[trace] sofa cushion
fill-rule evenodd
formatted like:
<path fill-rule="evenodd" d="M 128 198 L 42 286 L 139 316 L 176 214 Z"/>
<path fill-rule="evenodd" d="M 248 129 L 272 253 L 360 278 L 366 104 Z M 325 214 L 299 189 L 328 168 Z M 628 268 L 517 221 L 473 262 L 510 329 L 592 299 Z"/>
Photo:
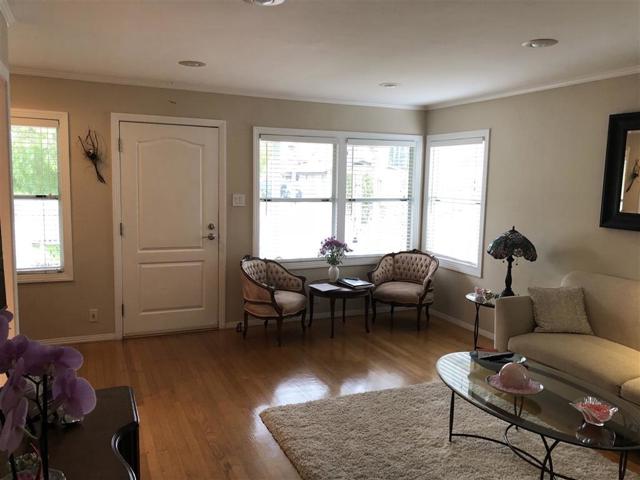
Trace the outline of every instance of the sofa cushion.
<path fill-rule="evenodd" d="M 398 281 L 394 281 L 381 284 L 375 289 L 373 295 L 375 299 L 384 302 L 412 304 L 418 304 L 424 288 L 422 284 Z M 430 291 L 423 300 L 423 304 L 431 303 L 433 299 Z"/>
<path fill-rule="evenodd" d="M 640 405 L 640 378 L 635 378 L 624 383 L 621 388 L 621 396 L 622 398 Z"/>
<path fill-rule="evenodd" d="M 544 288 L 531 286 L 528 290 L 532 299 L 534 318 L 536 325 L 535 331 L 549 333 L 569 333 L 594 334 L 588 321 L 585 309 L 584 296 L 582 288 L 577 287 Z"/>
<path fill-rule="evenodd" d="M 274 294 L 276 302 L 283 311 L 283 315 L 291 315 L 300 312 L 306 308 L 306 296 L 296 292 L 280 290 L 276 290 Z M 268 304 L 260 304 L 246 303 L 244 309 L 252 315 L 258 317 L 276 317 L 279 315 L 274 308 Z"/>
<path fill-rule="evenodd" d="M 509 341 L 508 346 L 510 351 L 516 352 L 538 362 L 568 373 L 586 381 L 597 385 L 619 395 L 621 387 L 625 382 L 640 376 L 640 352 L 620 344 L 592 335 L 553 333 L 529 333 L 512 337 Z"/>

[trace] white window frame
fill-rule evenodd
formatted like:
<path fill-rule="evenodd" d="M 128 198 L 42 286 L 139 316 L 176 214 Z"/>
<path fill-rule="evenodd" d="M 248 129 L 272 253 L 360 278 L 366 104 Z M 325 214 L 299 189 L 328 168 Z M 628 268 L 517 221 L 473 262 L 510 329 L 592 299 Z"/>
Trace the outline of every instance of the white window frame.
<path fill-rule="evenodd" d="M 482 130 L 467 131 L 443 134 L 427 135 L 426 148 L 426 157 L 424 177 L 423 208 L 424 216 L 422 230 L 422 249 L 427 251 L 426 246 L 428 219 L 429 172 L 431 147 L 435 144 L 451 144 L 457 141 L 467 141 L 471 139 L 484 138 L 485 142 L 483 165 L 483 170 L 479 235 L 478 242 L 477 265 L 475 265 L 442 255 L 437 252 L 429 252 L 437 256 L 440 267 L 470 275 L 482 279 L 484 251 L 484 238 L 486 223 L 486 199 L 488 178 L 490 142 L 490 129 L 480 129 Z"/>
<path fill-rule="evenodd" d="M 415 144 L 414 170 L 412 180 L 412 186 L 413 198 L 411 204 L 413 223 L 411 227 L 410 248 L 415 248 L 419 245 L 420 227 L 421 191 L 423 154 L 423 136 L 406 134 L 389 134 L 358 132 L 297 129 L 262 127 L 255 126 L 253 130 L 254 143 L 253 160 L 254 164 L 253 187 L 253 255 L 259 256 L 260 209 L 260 187 L 259 182 L 260 166 L 259 157 L 261 136 L 275 136 L 298 141 L 321 141 L 335 144 L 336 148 L 333 184 L 333 195 L 335 199 L 333 217 L 335 234 L 338 239 L 344 239 L 345 221 L 347 144 L 349 140 L 363 142 L 370 141 L 374 144 L 387 141 L 410 142 Z M 283 264 L 292 269 L 323 268 L 327 266 L 326 262 L 320 258 L 309 258 L 307 259 L 292 259 L 278 260 Z M 347 255 L 343 263 L 345 266 L 368 265 L 375 264 L 384 253 L 378 255 Z M 317 239 L 319 244 L 322 239 Z"/>
<path fill-rule="evenodd" d="M 52 120 L 58 122 L 58 168 L 59 176 L 58 197 L 60 209 L 62 256 L 62 266 L 60 270 L 17 271 L 17 283 L 36 283 L 51 282 L 72 281 L 74 277 L 73 265 L 71 204 L 70 179 L 69 132 L 67 112 L 20 109 L 11 109 L 11 126 L 15 119 L 29 119 Z"/>

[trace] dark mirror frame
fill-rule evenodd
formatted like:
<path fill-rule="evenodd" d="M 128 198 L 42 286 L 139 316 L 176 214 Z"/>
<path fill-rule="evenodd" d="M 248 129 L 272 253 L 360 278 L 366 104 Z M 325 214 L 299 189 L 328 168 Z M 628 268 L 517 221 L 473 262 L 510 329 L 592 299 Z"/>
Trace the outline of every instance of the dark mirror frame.
<path fill-rule="evenodd" d="M 619 212 L 623 178 L 625 146 L 626 147 L 627 132 L 631 130 L 640 130 L 640 112 L 627 113 L 610 115 L 604 175 L 600 222 L 601 227 L 640 231 L 640 214 Z"/>

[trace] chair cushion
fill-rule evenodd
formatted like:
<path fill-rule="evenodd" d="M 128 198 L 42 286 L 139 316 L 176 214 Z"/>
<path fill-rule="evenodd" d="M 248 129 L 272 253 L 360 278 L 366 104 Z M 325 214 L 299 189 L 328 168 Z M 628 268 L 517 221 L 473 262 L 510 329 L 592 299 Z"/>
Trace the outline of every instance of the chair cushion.
<path fill-rule="evenodd" d="M 528 333 L 510 338 L 508 345 L 510 351 L 517 352 L 531 359 L 565 372 L 619 395 L 623 384 L 632 379 L 640 377 L 640 352 L 620 344 L 592 335 L 553 333 Z"/>
<path fill-rule="evenodd" d="M 624 383 L 621 388 L 621 396 L 622 398 L 640 405 L 640 378 L 635 378 Z"/>
<path fill-rule="evenodd" d="M 410 282 L 392 281 L 381 284 L 374 290 L 373 297 L 377 300 L 384 302 L 412 304 L 418 305 L 420 296 L 423 292 L 423 285 Z M 430 291 L 423 300 L 423 304 L 431 303 L 433 300 L 433 296 Z"/>
<path fill-rule="evenodd" d="M 306 296 L 296 292 L 281 290 L 275 290 L 275 299 L 277 304 L 283 311 L 283 316 L 292 315 L 300 312 L 306 308 L 307 299 Z M 260 317 L 277 317 L 279 316 L 275 309 L 271 305 L 265 304 L 258 304 L 246 303 L 244 309 L 253 316 Z"/>

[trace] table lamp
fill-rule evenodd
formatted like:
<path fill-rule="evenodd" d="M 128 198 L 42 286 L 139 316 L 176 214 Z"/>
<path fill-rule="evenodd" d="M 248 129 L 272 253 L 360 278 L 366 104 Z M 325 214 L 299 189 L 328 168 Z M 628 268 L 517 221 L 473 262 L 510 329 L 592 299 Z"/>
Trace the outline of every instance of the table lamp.
<path fill-rule="evenodd" d="M 487 253 L 497 259 L 506 259 L 508 265 L 505 280 L 505 289 L 501 292 L 500 297 L 514 296 L 515 294 L 511 288 L 512 282 L 512 277 L 511 273 L 514 257 L 524 257 L 525 259 L 534 262 L 537 258 L 537 253 L 534 245 L 513 226 L 512 229 L 502 234 L 489 244 Z"/>

